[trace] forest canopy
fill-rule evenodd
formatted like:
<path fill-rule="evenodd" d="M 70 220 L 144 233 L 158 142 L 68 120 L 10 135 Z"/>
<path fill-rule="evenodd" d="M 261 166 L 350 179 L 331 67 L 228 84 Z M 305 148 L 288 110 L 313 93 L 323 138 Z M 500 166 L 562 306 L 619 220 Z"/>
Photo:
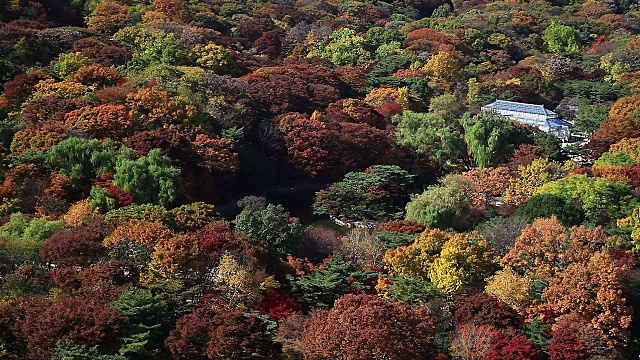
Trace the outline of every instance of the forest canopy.
<path fill-rule="evenodd" d="M 86 0 L 0 0 L 0 359 L 64 360 L 181 359 L 248 359 L 325 360 L 329 359 L 620 360 L 640 357 L 640 289 L 638 280 L 640 239 L 640 5 L 626 0 L 523 1 L 473 0 Z M 537 105 L 564 120 L 572 135 L 558 138 L 553 132 L 482 109 L 497 100 Z"/>

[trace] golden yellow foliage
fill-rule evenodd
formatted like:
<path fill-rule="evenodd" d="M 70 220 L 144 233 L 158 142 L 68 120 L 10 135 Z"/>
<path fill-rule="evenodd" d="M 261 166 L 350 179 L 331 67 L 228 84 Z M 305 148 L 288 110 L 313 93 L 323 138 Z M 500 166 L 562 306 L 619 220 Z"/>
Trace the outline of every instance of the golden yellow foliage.
<path fill-rule="evenodd" d="M 506 191 L 505 202 L 516 205 L 524 203 L 532 197 L 542 185 L 558 179 L 562 177 L 564 173 L 561 168 L 560 164 L 552 161 L 547 158 L 538 158 L 528 165 L 524 166 L 519 166 L 519 170 L 520 176 L 511 179 L 510 184 Z"/>
<path fill-rule="evenodd" d="M 489 294 L 504 302 L 521 313 L 531 303 L 532 299 L 530 294 L 531 288 L 531 280 L 526 276 L 520 276 L 510 269 L 508 268 L 498 272 L 487 280 L 485 291 Z"/>
<path fill-rule="evenodd" d="M 489 275 L 497 267 L 498 259 L 493 248 L 484 236 L 477 232 L 469 233 L 448 234 L 440 230 L 427 229 L 412 245 L 399 247 L 386 253 L 384 259 L 392 274 L 399 274 L 407 276 L 416 276 L 432 281 L 441 292 L 448 294 L 454 294 L 463 291 L 467 284 L 480 280 Z M 378 284 L 383 288 L 385 284 Z"/>
<path fill-rule="evenodd" d="M 421 70 L 425 73 L 434 81 L 447 85 L 451 84 L 457 77 L 461 68 L 459 61 L 449 52 L 441 52 L 432 56 Z"/>

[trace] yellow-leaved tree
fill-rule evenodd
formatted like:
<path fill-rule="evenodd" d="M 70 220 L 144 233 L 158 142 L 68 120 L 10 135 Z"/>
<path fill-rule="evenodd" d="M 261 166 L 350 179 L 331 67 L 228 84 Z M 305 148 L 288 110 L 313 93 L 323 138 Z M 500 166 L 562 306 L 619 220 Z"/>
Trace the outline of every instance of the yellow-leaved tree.
<path fill-rule="evenodd" d="M 432 56 L 427 62 L 421 70 L 428 75 L 431 80 L 449 87 L 455 81 L 459 74 L 461 67 L 459 60 L 451 53 L 444 51 Z"/>
<path fill-rule="evenodd" d="M 467 285 L 481 280 L 492 274 L 497 269 L 498 259 L 493 248 L 484 236 L 477 232 L 450 234 L 440 230 L 428 229 L 409 246 L 402 246 L 387 252 L 384 259 L 392 275 L 397 275 L 422 278 L 424 280 L 432 282 L 438 290 L 446 294 L 450 295 L 462 292 Z"/>
<path fill-rule="evenodd" d="M 522 204 L 528 201 L 537 191 L 542 185 L 558 179 L 564 175 L 561 164 L 550 160 L 547 158 L 538 158 L 528 165 L 524 166 L 520 165 L 518 168 L 519 172 L 519 176 L 511 179 L 510 184 L 506 191 L 505 198 L 506 202 L 512 204 Z"/>
<path fill-rule="evenodd" d="M 528 307 L 533 299 L 531 295 L 531 278 L 528 276 L 520 276 L 511 269 L 507 268 L 508 269 L 501 270 L 491 277 L 487 279 L 487 284 L 485 288 L 485 292 L 493 296 L 507 304 L 516 310 L 520 313 L 523 313 L 523 310 Z"/>

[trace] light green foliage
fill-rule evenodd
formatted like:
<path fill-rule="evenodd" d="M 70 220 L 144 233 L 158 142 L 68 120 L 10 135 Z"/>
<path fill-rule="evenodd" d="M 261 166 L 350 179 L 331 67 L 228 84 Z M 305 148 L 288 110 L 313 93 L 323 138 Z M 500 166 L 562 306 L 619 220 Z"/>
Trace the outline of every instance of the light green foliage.
<path fill-rule="evenodd" d="M 594 177 L 588 177 L 585 175 L 571 175 L 571 176 L 552 182 L 546 184 L 539 189 L 537 193 L 544 194 L 552 194 L 561 197 L 567 201 L 576 201 L 581 204 L 587 220 L 593 224 L 600 225 L 606 224 L 610 221 L 631 214 L 632 210 L 640 204 L 633 194 L 631 185 Z"/>
<path fill-rule="evenodd" d="M 121 345 L 119 350 L 119 354 L 129 359 L 141 359 L 151 357 L 150 350 L 155 349 L 162 346 L 164 336 L 168 329 L 162 324 L 168 324 L 171 317 L 165 302 L 160 300 L 153 296 L 149 290 L 137 288 L 130 288 L 119 296 L 119 298 L 109 304 L 112 308 L 126 316 L 128 320 L 128 325 L 125 330 L 125 334 L 121 339 Z"/>
<path fill-rule="evenodd" d="M 467 142 L 468 150 L 473 157 L 477 166 L 483 168 L 496 165 L 505 161 L 508 155 L 510 155 L 519 141 L 518 137 L 519 133 L 512 121 L 500 115 L 486 111 L 474 116 L 467 112 L 461 121 L 465 131 L 465 141 Z"/>
<path fill-rule="evenodd" d="M 471 185 L 469 180 L 459 175 L 447 175 L 441 180 L 441 184 L 429 187 L 426 191 L 419 195 L 412 197 L 406 208 L 407 214 L 405 219 L 416 221 L 430 228 L 435 228 L 446 229 L 451 227 L 456 228 L 464 228 L 466 225 L 461 217 L 468 213 L 471 205 L 471 198 L 467 191 Z"/>
<path fill-rule="evenodd" d="M 67 340 L 63 339 L 58 341 L 55 351 L 50 360 L 127 360 L 127 357 L 116 355 L 106 355 L 100 353 L 97 346 L 88 347 L 84 345 L 77 344 L 71 340 Z"/>
<path fill-rule="evenodd" d="M 383 59 L 389 56 L 394 55 L 400 53 L 402 53 L 402 45 L 400 42 L 394 41 L 389 43 L 380 45 L 376 50 L 376 59 Z"/>
<path fill-rule="evenodd" d="M 623 166 L 636 163 L 636 162 L 629 154 L 622 152 L 618 152 L 614 153 L 610 152 L 605 152 L 594 162 L 594 166 L 610 165 L 617 166 Z"/>
<path fill-rule="evenodd" d="M 328 44 L 321 43 L 313 50 L 309 53 L 309 57 L 313 57 L 318 56 L 332 62 L 337 66 L 352 65 L 365 65 L 371 61 L 371 54 L 365 49 L 366 41 L 364 37 L 358 35 L 354 30 L 345 27 L 336 31 L 330 35 Z"/>
<path fill-rule="evenodd" d="M 344 179 L 317 193 L 314 209 L 315 214 L 327 214 L 351 220 L 378 220 L 402 217 L 406 199 L 406 190 L 413 182 L 413 176 L 396 165 L 377 165 L 365 172 L 351 172 L 345 175 Z"/>
<path fill-rule="evenodd" d="M 131 193 L 137 203 L 153 203 L 165 205 L 172 203 L 177 197 L 182 189 L 182 183 L 181 172 L 179 168 L 173 166 L 171 159 L 163 155 L 160 149 L 152 149 L 148 155 L 134 160 L 123 157 L 118 158 L 115 168 L 114 184 Z"/>
<path fill-rule="evenodd" d="M 96 209 L 96 208 L 103 212 L 106 212 L 114 209 L 117 204 L 116 200 L 112 197 L 107 189 L 97 186 L 93 186 L 90 191 L 89 199 L 91 208 Z"/>
<path fill-rule="evenodd" d="M 290 217 L 289 213 L 285 211 L 282 205 L 277 205 L 269 204 L 263 209 L 244 209 L 236 218 L 236 232 L 246 234 L 252 242 L 262 247 L 269 253 L 271 260 L 276 260 L 290 253 L 296 244 L 300 237 L 302 232 L 302 226 L 299 219 Z"/>
<path fill-rule="evenodd" d="M 58 76 L 62 78 L 66 78 L 72 73 L 76 71 L 82 67 L 93 64 L 92 60 L 84 56 L 79 52 L 72 53 L 61 54 L 57 60 L 51 63 L 51 68 Z"/>
<path fill-rule="evenodd" d="M 38 257 L 39 247 L 46 240 L 55 232 L 64 229 L 64 225 L 59 221 L 52 221 L 41 218 L 36 218 L 32 219 L 21 213 L 15 213 L 10 216 L 10 221 L 0 227 L 0 239 L 7 239 L 6 249 L 3 249 L 16 265 L 28 260 L 32 260 Z"/>
<path fill-rule="evenodd" d="M 444 118 L 435 114 L 429 113 L 418 113 L 410 111 L 405 111 L 400 115 L 396 115 L 393 120 L 397 123 L 396 128 L 397 144 L 410 148 L 417 154 L 423 154 L 428 152 L 436 161 L 441 164 L 448 159 L 463 157 L 465 148 L 462 135 L 452 126 L 447 124 Z"/>
<path fill-rule="evenodd" d="M 129 69 L 141 70 L 154 63 L 162 63 L 174 65 L 185 65 L 188 61 L 187 51 L 182 46 L 174 34 L 168 34 L 160 30 L 150 27 L 135 26 L 123 28 L 112 36 L 133 51 L 133 57 L 128 64 Z"/>
<path fill-rule="evenodd" d="M 52 147 L 47 153 L 46 162 L 55 167 L 64 175 L 68 176 L 75 185 L 83 185 L 96 175 L 96 168 L 104 167 L 106 169 L 110 169 L 110 164 L 115 162 L 116 156 L 113 141 L 107 140 L 102 143 L 95 139 L 89 140 L 72 137 L 61 142 Z"/>
<path fill-rule="evenodd" d="M 580 35 L 578 31 L 569 26 L 563 25 L 553 20 L 552 22 L 545 31 L 543 37 L 548 49 L 555 54 L 560 54 L 580 51 L 581 46 L 580 43 Z"/>

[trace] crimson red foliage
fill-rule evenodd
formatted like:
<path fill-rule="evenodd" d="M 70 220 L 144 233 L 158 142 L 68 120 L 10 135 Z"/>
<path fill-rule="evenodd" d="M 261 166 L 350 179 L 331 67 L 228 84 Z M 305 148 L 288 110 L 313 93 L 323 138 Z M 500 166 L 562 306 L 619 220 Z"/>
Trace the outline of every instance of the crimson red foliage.
<path fill-rule="evenodd" d="M 400 114 L 402 114 L 404 110 L 402 106 L 398 103 L 394 101 L 393 102 L 389 102 L 382 105 L 381 107 L 377 108 L 377 111 L 381 114 L 386 118 L 389 119 L 395 115 Z"/>
<path fill-rule="evenodd" d="M 589 360 L 592 358 L 588 348 L 585 344 L 572 329 L 566 328 L 562 328 L 553 332 L 553 338 L 551 344 L 548 349 L 552 360 Z"/>
<path fill-rule="evenodd" d="M 83 287 L 95 287 L 93 288 L 116 286 L 124 286 L 138 283 L 139 271 L 135 265 L 123 260 L 108 260 L 97 264 L 82 271 L 77 275 Z"/>
<path fill-rule="evenodd" d="M 277 321 L 296 313 L 300 313 L 302 309 L 302 305 L 291 296 L 275 290 L 267 290 L 264 294 L 261 303 L 256 308 L 260 313 L 268 315 L 271 320 Z"/>
<path fill-rule="evenodd" d="M 524 335 L 519 335 L 511 337 L 503 333 L 496 336 L 490 349 L 483 359 L 484 360 L 545 360 L 545 354 L 534 346 Z"/>
<path fill-rule="evenodd" d="M 84 56 L 89 58 L 104 66 L 112 66 L 124 65 L 132 56 L 131 52 L 117 41 L 109 39 L 97 37 L 89 37 L 79 40 L 74 43 L 72 52 L 81 52 Z"/>
<path fill-rule="evenodd" d="M 232 231 L 228 222 L 223 220 L 212 222 L 197 232 L 200 248 L 208 255 L 214 259 L 218 257 L 227 249 L 233 246 L 237 241 L 236 235 Z"/>
<path fill-rule="evenodd" d="M 538 146 L 527 144 L 521 144 L 515 151 L 513 155 L 509 159 L 506 165 L 508 167 L 513 171 L 517 171 L 519 166 L 526 166 L 530 164 L 535 160 L 543 156 L 542 148 Z"/>

